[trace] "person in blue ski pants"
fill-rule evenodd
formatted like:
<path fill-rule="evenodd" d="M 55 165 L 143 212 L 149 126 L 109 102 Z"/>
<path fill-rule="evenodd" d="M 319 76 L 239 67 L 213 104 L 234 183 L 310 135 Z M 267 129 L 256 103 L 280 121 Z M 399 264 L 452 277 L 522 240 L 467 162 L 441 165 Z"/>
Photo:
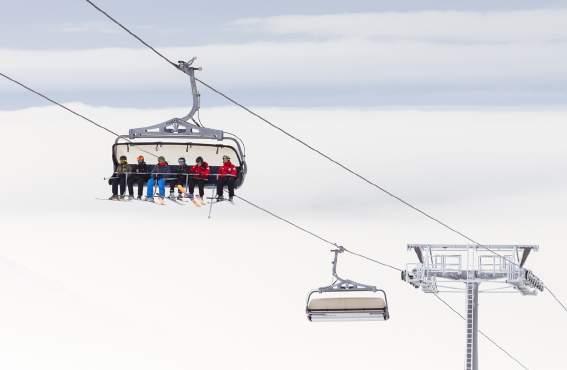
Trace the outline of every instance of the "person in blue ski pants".
<path fill-rule="evenodd" d="M 147 189 L 147 201 L 153 201 L 154 193 L 154 186 L 157 181 L 159 196 L 161 199 L 165 198 L 165 189 L 166 181 L 165 174 L 170 172 L 169 166 L 164 157 L 160 156 L 158 159 L 158 164 L 154 166 L 153 170 L 152 170 L 150 179 L 148 180 Z"/>

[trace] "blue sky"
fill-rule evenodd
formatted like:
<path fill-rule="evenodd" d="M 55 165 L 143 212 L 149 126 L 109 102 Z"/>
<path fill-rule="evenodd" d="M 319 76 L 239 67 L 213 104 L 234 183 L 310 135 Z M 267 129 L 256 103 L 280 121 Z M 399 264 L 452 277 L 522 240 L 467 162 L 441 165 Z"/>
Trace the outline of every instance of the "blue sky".
<path fill-rule="evenodd" d="M 567 1 L 434 1 L 306 1 L 266 2 L 251 0 L 236 2 L 224 1 L 191 2 L 175 0 L 159 5 L 149 0 L 117 2 L 102 0 L 97 3 L 175 60 L 198 56 L 204 70 L 199 77 L 251 105 L 311 107 L 356 106 L 370 107 L 403 106 L 562 106 L 567 95 L 567 69 L 561 61 L 567 57 L 567 19 Z M 135 40 L 112 24 L 83 1 L 59 0 L 51 1 L 11 2 L 0 15 L 0 68 L 64 101 L 79 101 L 97 105 L 139 107 L 179 106 L 188 101 L 185 78 L 144 50 Z M 0 82 L 0 109 L 38 105 L 38 100 L 4 82 Z M 203 92 L 203 106 L 224 104 L 219 98 Z"/>

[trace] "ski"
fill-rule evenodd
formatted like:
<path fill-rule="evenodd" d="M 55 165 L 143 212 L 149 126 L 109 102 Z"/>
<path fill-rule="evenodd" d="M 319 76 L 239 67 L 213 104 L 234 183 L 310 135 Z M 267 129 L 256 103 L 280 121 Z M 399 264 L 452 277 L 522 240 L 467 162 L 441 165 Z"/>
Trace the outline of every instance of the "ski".
<path fill-rule="evenodd" d="M 201 206 L 206 206 L 207 204 L 207 203 L 204 198 L 200 197 L 197 198 Z"/>
<path fill-rule="evenodd" d="M 232 204 L 230 205 L 234 205 L 234 201 L 228 200 L 230 199 L 223 198 L 219 199 L 215 197 L 207 197 L 207 200 L 208 198 L 210 202 L 215 203 L 219 203 L 226 202 Z"/>
<path fill-rule="evenodd" d="M 165 205 L 165 201 L 164 199 L 159 197 L 156 197 L 152 199 L 154 200 L 145 200 L 149 203 L 153 203 L 157 205 Z"/>
<path fill-rule="evenodd" d="M 127 202 L 130 200 L 128 199 L 117 199 L 101 198 L 97 197 L 94 199 L 104 201 L 125 202 Z"/>
<path fill-rule="evenodd" d="M 181 201 L 178 200 L 174 198 L 168 197 L 167 199 L 172 202 L 180 206 L 185 206 L 185 204 Z"/>
<path fill-rule="evenodd" d="M 193 197 L 192 199 L 191 197 L 191 200 L 194 206 L 199 207 L 197 208 L 201 207 L 201 203 L 195 198 L 197 197 Z"/>

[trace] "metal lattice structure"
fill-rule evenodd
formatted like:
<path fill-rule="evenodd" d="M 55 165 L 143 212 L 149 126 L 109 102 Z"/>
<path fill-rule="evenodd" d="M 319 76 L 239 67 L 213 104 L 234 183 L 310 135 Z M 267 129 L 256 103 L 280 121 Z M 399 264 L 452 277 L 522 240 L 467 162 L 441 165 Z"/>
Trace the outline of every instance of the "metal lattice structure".
<path fill-rule="evenodd" d="M 485 292 L 500 293 L 508 292 L 526 295 L 535 295 L 539 291 L 543 291 L 544 287 L 543 282 L 529 270 L 524 267 L 525 262 L 532 251 L 538 251 L 538 245 L 453 245 L 409 244 L 407 250 L 413 250 L 418 258 L 418 263 L 408 264 L 406 270 L 402 272 L 402 279 L 416 288 L 421 288 L 424 292 L 436 294 L 444 292 L 464 292 L 466 297 L 466 343 L 465 370 L 478 370 L 478 307 L 479 293 Z M 490 284 L 489 289 L 483 290 L 479 289 L 481 284 Z"/>

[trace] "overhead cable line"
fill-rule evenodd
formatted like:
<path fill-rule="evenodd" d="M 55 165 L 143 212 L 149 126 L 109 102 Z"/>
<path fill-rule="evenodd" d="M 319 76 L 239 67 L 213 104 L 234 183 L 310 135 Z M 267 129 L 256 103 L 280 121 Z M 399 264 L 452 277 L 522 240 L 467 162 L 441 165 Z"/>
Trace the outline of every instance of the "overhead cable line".
<path fill-rule="evenodd" d="M 567 307 L 556 295 L 549 287 L 550 286 L 545 285 L 545 287 L 544 287 L 550 294 L 557 303 L 562 307 L 565 312 L 567 312 Z"/>
<path fill-rule="evenodd" d="M 73 114 L 78 117 L 83 119 L 97 127 L 113 135 L 119 137 L 119 135 L 112 130 L 97 122 L 73 110 L 41 93 L 14 79 L 0 72 L 0 76 L 1 76 L 35 94 L 52 103 Z M 236 196 L 246 203 L 299 230 L 337 248 L 339 245 L 285 218 L 240 196 Z M 391 265 L 355 252 L 343 247 L 342 247 L 346 252 L 388 268 L 398 271 L 402 271 L 402 270 Z M 504 349 L 492 340 L 490 341 L 499 349 L 510 356 Z M 447 303 L 444 302 L 451 310 L 461 316 L 454 308 Z"/>
<path fill-rule="evenodd" d="M 1 72 L 0 71 L 0 76 L 1 76 L 12 82 L 33 93 L 52 103 L 69 112 L 104 130 L 113 135 L 118 136 L 120 135 L 108 128 L 103 126 L 83 115 L 82 115 L 58 102 L 39 92 L 20 82 Z"/>
<path fill-rule="evenodd" d="M 102 125 L 66 106 L 49 97 L 44 94 L 9 76 L 1 72 L 0 71 L 0 76 L 1 76 L 25 89 L 33 93 L 65 110 L 78 117 L 107 132 L 117 137 L 121 137 L 118 133 Z M 155 157 L 157 156 L 155 154 L 143 149 L 140 150 Z M 128 142 L 132 142 L 127 138 L 122 138 Z"/>
<path fill-rule="evenodd" d="M 356 171 L 293 134 L 256 112 L 209 84 L 198 78 L 194 78 L 201 84 L 230 102 L 239 107 L 253 116 L 259 119 L 286 136 L 297 142 L 351 174 L 390 197 L 398 201 L 404 205 L 470 242 L 480 247 L 501 258 L 508 263 L 520 267 L 517 263 L 502 255 L 487 246 L 482 244 L 466 234 L 401 197 Z M 90 5 L 141 43 L 148 48 L 165 61 L 179 71 L 179 66 L 156 49 L 120 22 L 90 0 L 84 0 Z M 567 308 L 550 289 L 546 287 L 548 291 L 561 307 L 567 312 Z"/>
<path fill-rule="evenodd" d="M 248 200 L 238 195 L 234 195 L 249 205 L 271 216 L 280 220 L 289 225 L 314 237 L 334 247 L 339 247 L 339 245 L 309 230 L 302 227 L 295 223 L 276 214 L 271 211 Z M 344 246 L 340 246 L 344 251 L 355 256 L 362 258 L 388 268 L 399 272 L 403 271 L 403 270 L 394 266 L 377 260 L 358 253 L 350 250 Z"/>
<path fill-rule="evenodd" d="M 111 20 L 125 31 L 135 38 L 141 43 L 145 46 L 152 50 L 152 51 L 163 59 L 174 67 L 174 68 L 179 69 L 177 64 L 173 62 L 158 51 L 149 44 L 145 42 L 145 41 L 115 19 L 109 14 L 94 3 L 92 1 L 86 0 L 88 3 Z"/>

